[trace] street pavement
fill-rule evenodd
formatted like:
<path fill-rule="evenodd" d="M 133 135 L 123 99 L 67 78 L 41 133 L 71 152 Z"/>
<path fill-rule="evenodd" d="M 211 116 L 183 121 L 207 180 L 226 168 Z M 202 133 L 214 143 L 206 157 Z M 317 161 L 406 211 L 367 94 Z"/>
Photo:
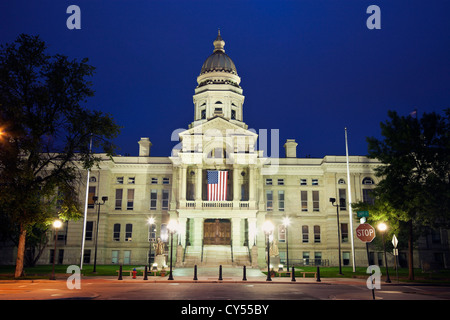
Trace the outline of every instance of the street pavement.
<path fill-rule="evenodd" d="M 0 300 L 155 300 L 177 300 L 184 301 L 217 300 L 226 301 L 231 300 L 238 301 L 313 300 L 372 300 L 375 295 L 375 300 L 450 300 L 450 287 L 446 286 L 398 283 L 394 280 L 389 285 L 381 280 L 381 289 L 374 289 L 374 295 L 367 287 L 365 278 L 321 278 L 320 282 L 310 275 L 305 278 L 297 276 L 294 282 L 290 277 L 272 277 L 271 281 L 267 281 L 267 276 L 257 269 L 246 269 L 246 281 L 243 280 L 243 272 L 242 268 L 223 267 L 222 272 L 222 280 L 219 280 L 219 268 L 199 268 L 197 274 L 198 280 L 193 280 L 194 274 L 193 268 L 178 268 L 173 271 L 173 280 L 168 280 L 168 274 L 164 277 L 154 276 L 148 276 L 148 280 L 144 280 L 141 273 L 134 279 L 128 275 L 123 274 L 123 280 L 118 280 L 118 277 L 95 277 L 81 276 L 80 289 L 69 289 L 70 284 L 76 283 L 66 274 L 58 274 L 56 280 L 0 280 Z"/>

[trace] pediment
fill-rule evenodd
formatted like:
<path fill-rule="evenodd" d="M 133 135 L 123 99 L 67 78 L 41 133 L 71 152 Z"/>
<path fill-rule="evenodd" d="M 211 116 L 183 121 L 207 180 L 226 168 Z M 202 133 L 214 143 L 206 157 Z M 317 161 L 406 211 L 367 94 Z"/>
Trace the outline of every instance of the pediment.
<path fill-rule="evenodd" d="M 179 133 L 180 140 L 183 140 L 183 137 L 187 136 L 196 135 L 223 136 L 221 137 L 236 136 L 246 136 L 253 137 L 255 140 L 258 136 L 257 134 L 247 129 L 245 129 L 219 116 L 218 116 L 206 122 L 198 125 L 194 127 Z"/>

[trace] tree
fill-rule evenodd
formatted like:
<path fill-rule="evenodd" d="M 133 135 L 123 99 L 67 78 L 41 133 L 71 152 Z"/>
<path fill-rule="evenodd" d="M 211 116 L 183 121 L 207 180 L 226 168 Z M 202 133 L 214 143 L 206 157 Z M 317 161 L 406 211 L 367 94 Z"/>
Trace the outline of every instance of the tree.
<path fill-rule="evenodd" d="M 381 203 L 386 203 L 394 209 L 393 213 L 400 211 L 404 213 L 401 220 L 406 223 L 409 233 L 408 239 L 409 259 L 409 278 L 414 279 L 413 266 L 413 252 L 414 228 L 423 227 L 448 227 L 450 219 L 450 195 L 449 191 L 450 171 L 450 109 L 445 109 L 444 116 L 434 113 L 424 113 L 421 119 L 410 116 L 400 116 L 394 111 L 387 112 L 390 120 L 380 124 L 383 141 L 372 137 L 367 138 L 368 143 L 369 157 L 379 159 L 383 164 L 376 169 L 376 175 L 383 178 L 374 190 Z M 396 218 L 392 215 L 391 220 Z"/>
<path fill-rule="evenodd" d="M 109 115 L 98 111 L 92 111 L 82 106 L 94 94 L 89 79 L 93 75 L 94 67 L 89 66 L 87 57 L 80 62 L 59 54 L 51 56 L 46 53 L 46 44 L 39 37 L 22 34 L 12 43 L 0 46 L 0 179 L 1 189 L 0 198 L 1 214 L 7 215 L 9 220 L 18 227 L 18 244 L 15 277 L 21 277 L 23 268 L 26 234 L 36 225 L 48 224 L 57 214 L 65 220 L 79 218 L 80 212 L 76 189 L 80 179 L 81 171 L 97 164 L 101 160 L 91 153 L 89 145 L 92 138 L 93 146 L 112 156 L 115 146 L 111 141 L 119 134 L 120 128 Z M 55 200 L 57 196 L 60 203 L 60 209 L 55 211 Z"/>

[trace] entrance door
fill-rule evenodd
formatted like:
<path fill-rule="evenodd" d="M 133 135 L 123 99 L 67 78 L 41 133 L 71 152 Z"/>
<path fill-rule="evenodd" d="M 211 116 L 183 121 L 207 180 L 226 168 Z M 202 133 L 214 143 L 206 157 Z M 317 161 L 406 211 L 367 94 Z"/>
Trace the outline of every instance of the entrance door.
<path fill-rule="evenodd" d="M 204 245 L 231 245 L 231 221 L 226 219 L 206 219 L 204 223 Z"/>

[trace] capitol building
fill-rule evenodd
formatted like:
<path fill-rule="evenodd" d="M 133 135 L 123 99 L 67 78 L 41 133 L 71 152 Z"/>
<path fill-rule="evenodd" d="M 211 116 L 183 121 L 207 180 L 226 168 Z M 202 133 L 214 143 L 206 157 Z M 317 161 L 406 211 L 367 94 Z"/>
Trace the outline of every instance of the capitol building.
<path fill-rule="evenodd" d="M 262 226 L 268 220 L 274 225 L 269 241 L 277 247 L 275 261 L 285 265 L 305 265 L 338 266 L 340 257 L 342 266 L 367 266 L 368 261 L 365 243 L 353 236 L 359 221 L 355 211 L 351 222 L 349 200 L 371 202 L 371 191 L 379 181 L 374 170 L 380 163 L 376 160 L 361 156 L 350 155 L 347 169 L 347 157 L 331 155 L 320 158 L 297 158 L 297 142 L 291 138 L 278 143 L 284 156 L 276 158 L 264 156 L 264 150 L 257 150 L 261 143 L 258 139 L 267 139 L 248 127 L 244 118 L 244 91 L 235 63 L 225 51 L 225 43 L 219 33 L 213 44 L 213 51 L 201 66 L 193 98 L 193 120 L 184 131 L 178 132 L 179 142 L 169 156 L 154 158 L 151 154 L 151 137 L 142 137 L 135 147 L 139 149 L 139 156 L 116 156 L 111 159 L 105 156 L 98 167 L 92 168 L 80 187 L 79 198 L 83 208 L 86 202 L 87 219 L 64 222 L 58 232 L 56 254 L 54 250 L 54 237 L 50 237 L 49 244 L 39 260 L 40 265 L 51 263 L 55 254 L 57 263 L 64 264 L 94 264 L 95 243 L 97 246 L 96 264 L 148 265 L 156 259 L 154 245 L 159 239 L 165 243 L 166 258 L 170 253 L 169 221 L 177 221 L 177 229 L 173 236 L 173 259 L 175 267 L 210 266 L 224 265 L 263 268 L 267 266 L 267 239 Z M 382 252 L 370 251 L 371 264 L 383 264 Z M 401 254 L 400 261 L 406 262 L 406 255 Z M 80 257 L 84 235 L 84 253 Z M 338 199 L 333 204 L 329 198 Z"/>

